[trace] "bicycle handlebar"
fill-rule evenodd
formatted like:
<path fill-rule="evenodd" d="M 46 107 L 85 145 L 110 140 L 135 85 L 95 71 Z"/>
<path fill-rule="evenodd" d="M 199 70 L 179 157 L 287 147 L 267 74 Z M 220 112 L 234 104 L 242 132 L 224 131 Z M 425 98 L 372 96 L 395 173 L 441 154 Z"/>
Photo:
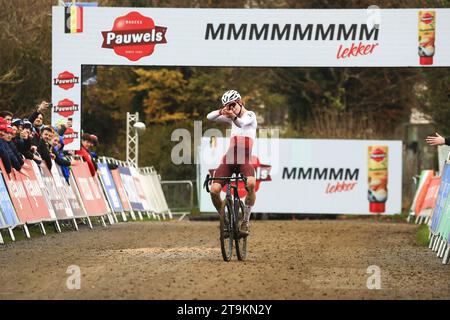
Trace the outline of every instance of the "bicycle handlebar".
<path fill-rule="evenodd" d="M 241 173 L 237 176 L 233 177 L 210 177 L 209 173 L 208 175 L 207 175 L 203 185 L 207 192 L 210 193 L 210 190 L 208 185 L 209 181 L 220 180 L 230 181 L 233 180 L 237 181 L 241 180 L 245 183 L 245 187 L 248 192 L 247 185 L 247 177 Z"/>

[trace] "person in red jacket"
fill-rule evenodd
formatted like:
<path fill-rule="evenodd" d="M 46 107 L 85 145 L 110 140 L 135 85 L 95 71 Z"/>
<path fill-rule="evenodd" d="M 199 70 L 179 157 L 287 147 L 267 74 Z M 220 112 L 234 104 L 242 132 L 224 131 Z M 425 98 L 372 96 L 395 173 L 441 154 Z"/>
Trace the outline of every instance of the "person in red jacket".
<path fill-rule="evenodd" d="M 95 176 L 96 172 L 96 167 L 90 154 L 89 149 L 92 146 L 91 135 L 87 133 L 82 134 L 81 143 L 81 149 L 75 152 L 75 154 L 81 156 L 86 163 L 88 164 L 90 172 L 92 176 Z"/>

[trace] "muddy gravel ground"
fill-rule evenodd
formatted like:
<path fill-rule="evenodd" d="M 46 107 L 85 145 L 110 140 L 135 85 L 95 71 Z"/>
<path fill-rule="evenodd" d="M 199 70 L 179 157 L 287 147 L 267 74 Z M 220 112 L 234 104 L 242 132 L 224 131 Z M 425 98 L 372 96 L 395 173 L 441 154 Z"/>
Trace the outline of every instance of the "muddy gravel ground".
<path fill-rule="evenodd" d="M 450 299 L 450 265 L 443 265 L 428 248 L 415 245 L 416 225 L 361 220 L 298 220 L 293 221 L 253 221 L 248 260 L 241 263 L 234 258 L 231 262 L 224 262 L 221 257 L 218 236 L 218 222 L 199 222 L 187 221 L 122 223 L 104 228 L 98 226 L 93 230 L 86 229 L 27 240 L 0 247 L 0 299 Z M 67 273 L 69 266 L 78 266 L 81 274 L 80 289 L 68 289 L 67 282 L 76 274 Z M 376 286 L 375 270 L 380 270 L 380 289 L 367 289 L 367 283 Z M 77 287 L 77 281 L 68 282 L 70 288 Z"/>

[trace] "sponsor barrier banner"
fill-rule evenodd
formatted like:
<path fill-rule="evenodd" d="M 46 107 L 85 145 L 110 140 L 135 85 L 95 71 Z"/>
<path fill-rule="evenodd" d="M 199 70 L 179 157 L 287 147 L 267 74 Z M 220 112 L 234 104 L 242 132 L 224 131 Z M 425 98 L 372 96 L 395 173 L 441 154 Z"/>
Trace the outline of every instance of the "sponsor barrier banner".
<path fill-rule="evenodd" d="M 52 220 L 56 219 L 55 213 L 47 201 L 47 199 L 42 191 L 45 186 L 42 181 L 41 174 L 37 165 L 35 162 L 27 159 L 22 169 L 28 176 L 20 175 L 22 181 L 30 203 L 31 209 L 37 217 L 43 220 Z"/>
<path fill-rule="evenodd" d="M 437 234 L 441 235 L 446 241 L 448 238 L 449 233 L 450 229 L 450 200 L 447 198 L 445 202 L 444 208 L 442 210 L 441 215 L 437 229 Z"/>
<path fill-rule="evenodd" d="M 326 9 L 207 9 L 86 7 L 70 15 L 71 26 L 69 33 L 66 8 L 54 5 L 52 14 L 52 99 L 54 106 L 52 113 L 52 125 L 65 124 L 67 129 L 64 135 L 65 150 L 77 150 L 80 146 L 81 120 L 81 65 L 140 65 L 163 66 L 226 66 L 269 67 L 409 67 L 432 66 L 443 67 L 450 66 L 450 9 Z"/>
<path fill-rule="evenodd" d="M 9 198 L 9 196 L 7 193 L 6 188 L 3 184 L 3 181 L 0 184 L 0 196 L 2 197 L 0 200 L 0 230 L 9 226 L 5 221 L 3 212 L 4 202 L 8 202 Z M 6 190 L 6 194 L 2 191 Z M 1 176 L 0 179 L 2 179 Z M 3 185 L 3 188 L 1 186 Z"/>
<path fill-rule="evenodd" d="M 141 176 L 141 180 L 143 183 L 143 185 L 151 206 L 156 213 L 165 213 L 169 212 L 169 210 L 161 185 L 158 175 L 152 168 L 145 168 L 144 172 Z"/>
<path fill-rule="evenodd" d="M 114 169 L 110 171 L 115 185 L 119 196 L 121 201 L 122 206 L 124 211 L 131 211 L 132 209 L 129 204 L 129 203 L 121 178 L 120 173 L 118 169 Z"/>
<path fill-rule="evenodd" d="M 415 194 L 411 207 L 409 211 L 409 215 L 414 216 L 418 216 L 420 212 L 422 205 L 428 190 L 429 185 L 434 175 L 434 171 L 432 170 L 422 170 L 421 174 L 420 175 L 419 180 Z"/>
<path fill-rule="evenodd" d="M 0 229 L 4 229 L 4 228 L 8 227 L 8 226 L 4 220 L 3 215 L 3 213 L 0 205 Z"/>
<path fill-rule="evenodd" d="M 43 191 L 46 195 L 52 207 L 57 218 L 61 220 L 71 218 L 73 214 L 69 215 L 67 214 L 65 202 L 60 192 L 60 189 L 58 189 L 52 174 L 51 173 L 44 162 L 40 166 L 42 176 L 43 186 Z M 52 167 L 56 165 L 53 163 Z"/>
<path fill-rule="evenodd" d="M 119 213 L 123 212 L 123 209 L 120 198 L 115 185 L 107 163 L 98 163 L 98 172 L 99 176 L 102 181 L 107 197 L 108 201 L 114 212 Z"/>
<path fill-rule="evenodd" d="M 169 212 L 169 208 L 162 188 L 160 178 L 156 171 L 152 171 L 150 175 L 151 182 L 154 188 L 156 195 L 156 199 L 159 210 L 159 212 L 165 212 L 163 213 Z"/>
<path fill-rule="evenodd" d="M 29 176 L 27 177 L 13 169 L 10 176 L 3 174 L 9 192 L 18 217 L 21 223 L 35 223 L 40 222 L 43 220 L 51 220 L 50 212 L 49 212 L 46 201 L 42 193 L 32 164 L 27 159 L 26 164 L 23 168 L 24 172 Z M 6 172 L 1 161 L 0 162 L 0 167 L 2 172 Z"/>
<path fill-rule="evenodd" d="M 139 198 L 144 210 L 147 211 L 151 211 L 152 209 L 150 205 L 149 200 L 147 197 L 146 193 L 144 191 L 142 183 L 142 176 L 135 167 L 130 167 L 130 172 L 133 178 Z"/>
<path fill-rule="evenodd" d="M 133 210 L 142 211 L 144 210 L 142 203 L 135 185 L 135 183 L 130 171 L 130 168 L 121 166 L 118 167 L 118 168 L 123 185 L 131 206 Z"/>
<path fill-rule="evenodd" d="M 142 181 L 144 191 L 149 202 L 150 207 L 152 212 L 158 213 L 162 213 L 162 212 L 158 205 L 157 192 L 156 188 L 153 184 L 151 176 L 148 173 L 144 172 L 141 176 L 141 183 Z"/>
<path fill-rule="evenodd" d="M 426 195 L 421 207 L 419 215 L 420 217 L 424 217 L 429 218 L 431 215 L 434 208 L 436 204 L 438 194 L 441 181 L 441 177 L 433 177 L 430 182 L 428 188 Z"/>
<path fill-rule="evenodd" d="M 436 232 L 438 227 L 443 209 L 447 201 L 449 196 L 450 186 L 450 163 L 446 163 L 443 169 L 441 177 L 441 182 L 435 207 L 433 211 L 432 217 L 432 221 L 430 226 L 431 232 Z"/>
<path fill-rule="evenodd" d="M 51 170 L 52 175 L 55 182 L 56 187 L 59 191 L 62 198 L 64 202 L 64 205 L 67 217 L 85 217 L 86 215 L 83 210 L 82 205 L 78 197 L 77 198 L 76 191 L 72 188 L 76 188 L 74 181 L 73 187 L 68 184 L 61 170 L 61 168 L 54 163 Z"/>
<path fill-rule="evenodd" d="M 19 221 L 17 217 L 6 186 L 2 174 L 0 174 L 0 206 L 2 217 L 2 222 L 3 226 L 0 226 L 1 227 L 13 227 L 19 224 Z"/>
<path fill-rule="evenodd" d="M 450 196 L 447 191 L 447 196 L 444 202 L 444 204 L 442 209 L 439 215 L 438 220 L 436 231 L 436 233 L 442 237 L 443 239 L 448 240 L 450 231 Z M 441 178 L 443 182 L 445 178 L 446 184 L 444 187 L 441 183 L 441 188 L 448 188 L 449 181 L 448 177 L 449 176 Z M 444 174 L 446 169 L 450 164 L 450 162 L 447 161 L 444 168 Z"/>
<path fill-rule="evenodd" d="M 90 216 L 99 216 L 107 214 L 109 210 L 106 205 L 106 201 L 100 188 L 97 181 L 91 175 L 87 163 L 83 162 L 79 162 L 77 165 L 72 167 L 72 172 L 82 200 L 87 213 Z"/>
<path fill-rule="evenodd" d="M 68 199 L 71 205 L 71 207 L 74 212 L 75 216 L 79 217 L 83 217 L 87 215 L 88 214 L 84 207 L 83 206 L 83 199 L 82 199 L 80 194 L 79 194 L 75 179 L 74 179 L 73 175 L 71 175 L 70 180 L 70 184 L 69 184 L 67 189 L 68 193 Z M 80 209 L 77 208 L 79 207 Z"/>
<path fill-rule="evenodd" d="M 35 216 L 35 213 L 33 212 L 22 182 L 19 178 L 15 178 L 20 175 L 13 169 L 10 175 L 7 174 L 2 161 L 0 159 L 0 168 L 7 187 L 10 195 L 10 198 L 13 204 L 16 211 L 17 216 L 21 224 L 29 222 L 38 222 L 40 221 L 39 217 Z"/>
<path fill-rule="evenodd" d="M 450 152 L 450 146 L 444 145 L 439 145 L 441 146 L 437 146 L 438 159 L 439 167 L 439 175 L 441 175 L 443 171 L 443 168 L 445 164 L 447 159 L 449 158 Z"/>
<path fill-rule="evenodd" d="M 256 185 L 256 203 L 252 212 L 326 214 L 401 214 L 402 184 L 402 141 L 340 140 L 272 139 L 258 139 L 254 142 L 252 163 L 255 169 Z M 199 152 L 200 172 L 198 184 L 202 185 L 207 174 L 214 174 L 215 170 L 226 152 L 229 144 L 229 139 L 217 138 L 217 144 L 211 144 L 209 138 L 203 138 Z M 208 193 L 202 188 L 199 201 L 201 212 L 215 212 Z M 247 195 L 245 190 L 241 184 L 239 192 L 241 196 Z"/>

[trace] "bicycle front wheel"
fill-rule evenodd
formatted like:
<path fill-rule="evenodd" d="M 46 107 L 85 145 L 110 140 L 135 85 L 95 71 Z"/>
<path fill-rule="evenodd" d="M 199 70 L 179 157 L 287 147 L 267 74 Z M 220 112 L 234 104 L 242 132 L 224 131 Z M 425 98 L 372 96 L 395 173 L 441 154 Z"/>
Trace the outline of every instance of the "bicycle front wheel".
<path fill-rule="evenodd" d="M 236 232 L 237 236 L 234 240 L 235 240 L 236 253 L 238 260 L 245 260 L 247 255 L 247 236 L 244 237 L 240 236 L 240 224 L 243 219 L 244 215 L 244 205 L 242 201 L 239 201 L 238 207 L 235 212 L 236 212 L 237 219 L 235 219 L 236 224 L 235 227 Z"/>
<path fill-rule="evenodd" d="M 220 215 L 220 236 L 221 250 L 223 259 L 227 262 L 231 260 L 233 247 L 233 229 L 231 225 L 231 220 L 232 208 L 227 200 L 225 200 L 222 207 L 222 211 Z"/>

